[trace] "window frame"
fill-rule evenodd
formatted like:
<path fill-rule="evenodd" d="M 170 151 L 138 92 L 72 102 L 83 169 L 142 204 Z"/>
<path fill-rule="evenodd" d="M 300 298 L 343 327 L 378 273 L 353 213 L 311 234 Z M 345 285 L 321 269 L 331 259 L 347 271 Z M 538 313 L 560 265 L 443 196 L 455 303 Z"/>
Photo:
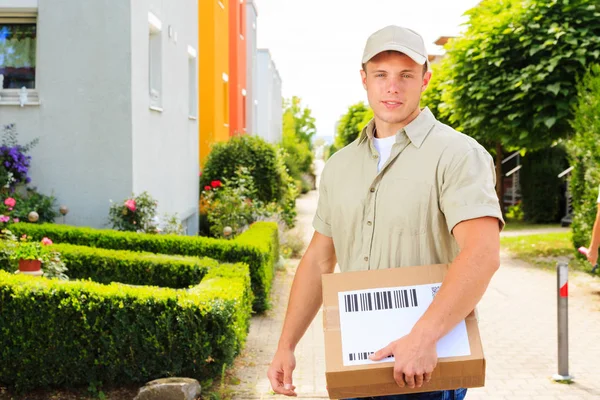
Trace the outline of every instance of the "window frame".
<path fill-rule="evenodd" d="M 0 86 L 0 105 L 15 105 L 19 106 L 34 105 L 40 105 L 39 92 L 39 69 L 38 65 L 39 55 L 38 26 L 39 24 L 37 11 L 28 11 L 12 12 L 0 8 L 0 23 L 8 24 L 12 23 L 17 24 L 31 24 L 36 26 L 36 59 L 34 85 L 34 89 L 26 89 L 27 95 L 27 102 L 21 104 L 20 97 L 21 89 L 5 89 Z"/>
<path fill-rule="evenodd" d="M 149 26 L 148 37 L 148 96 L 149 108 L 154 111 L 163 112 L 163 35 L 162 22 L 156 15 L 151 12 L 148 12 L 148 28 Z M 158 61 L 153 62 L 152 53 L 153 55 L 152 45 L 153 39 L 158 41 L 159 47 Z M 154 75 L 153 73 L 155 67 L 158 71 L 156 78 L 159 82 L 153 82 Z M 158 96 L 155 101 L 152 97 L 152 91 L 154 90 L 158 91 Z M 155 89 L 153 83 L 157 84 Z"/>

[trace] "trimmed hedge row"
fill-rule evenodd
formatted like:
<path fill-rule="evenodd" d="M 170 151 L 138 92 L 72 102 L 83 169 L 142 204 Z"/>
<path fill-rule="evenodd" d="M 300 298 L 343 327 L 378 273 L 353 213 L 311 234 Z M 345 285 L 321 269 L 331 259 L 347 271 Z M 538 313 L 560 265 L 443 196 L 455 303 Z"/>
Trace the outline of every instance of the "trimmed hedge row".
<path fill-rule="evenodd" d="M 252 300 L 248 267 L 242 263 L 218 265 L 210 268 L 200 284 L 189 290 L 148 287 L 135 287 L 119 284 L 102 285 L 94 282 L 80 281 L 64 281 L 35 278 L 0 271 L 0 382 L 20 390 L 54 386 L 70 387 L 98 382 L 109 384 L 140 382 L 166 376 L 187 376 L 202 379 L 219 374 L 224 364 L 230 364 L 243 345 L 248 331 Z"/>
<path fill-rule="evenodd" d="M 113 250 L 66 244 L 55 244 L 50 248 L 59 252 L 68 269 L 67 274 L 70 279 L 90 279 L 95 282 L 106 284 L 113 282 L 164 287 L 177 289 L 189 287 L 198 284 L 210 268 L 214 268 L 218 265 L 218 261 L 208 258 L 202 258 L 186 256 L 167 255 L 119 250 Z"/>
<path fill-rule="evenodd" d="M 264 312 L 269 306 L 268 302 L 274 266 L 278 259 L 278 229 L 276 223 L 268 222 L 256 222 L 247 231 L 233 240 L 216 239 L 196 236 L 157 235 L 88 228 L 51 224 L 39 224 L 18 223 L 10 226 L 11 231 L 18 236 L 26 234 L 36 240 L 47 237 L 56 243 L 62 243 L 117 250 L 126 250 L 175 255 L 200 256 L 208 257 L 225 262 L 242 262 L 249 265 L 253 292 L 255 296 L 253 308 L 257 312 Z"/>

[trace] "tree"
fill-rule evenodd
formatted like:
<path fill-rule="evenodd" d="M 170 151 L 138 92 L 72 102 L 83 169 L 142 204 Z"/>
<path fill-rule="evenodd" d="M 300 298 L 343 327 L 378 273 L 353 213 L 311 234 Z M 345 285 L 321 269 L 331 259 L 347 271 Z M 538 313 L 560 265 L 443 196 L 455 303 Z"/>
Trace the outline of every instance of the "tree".
<path fill-rule="evenodd" d="M 361 101 L 361 102 L 349 106 L 348 111 L 342 116 L 338 122 L 336 134 L 334 141 L 335 147 L 338 150 L 353 142 L 357 138 L 364 127 L 373 116 L 372 110 Z"/>
<path fill-rule="evenodd" d="M 447 43 L 447 59 L 442 64 L 447 68 L 443 75 L 444 81 L 437 84 L 443 90 L 443 94 L 431 96 L 438 109 L 458 129 L 476 138 L 488 148 L 495 148 L 497 169 L 501 176 L 502 149 L 515 149 L 534 150 L 544 148 L 569 135 L 572 131 L 569 122 L 572 116 L 571 102 L 576 98 L 576 80 L 590 63 L 600 60 L 600 6 L 596 0 L 485 0 L 466 13 L 470 18 L 465 35 Z M 501 178 L 497 189 L 501 195 Z"/>
<path fill-rule="evenodd" d="M 312 139 L 316 132 L 315 119 L 312 115 L 312 111 L 307 107 L 302 107 L 301 100 L 298 96 L 294 96 L 290 99 L 284 100 L 283 126 L 284 134 L 288 129 L 288 134 L 292 133 L 301 141 L 307 144 L 312 151 Z"/>

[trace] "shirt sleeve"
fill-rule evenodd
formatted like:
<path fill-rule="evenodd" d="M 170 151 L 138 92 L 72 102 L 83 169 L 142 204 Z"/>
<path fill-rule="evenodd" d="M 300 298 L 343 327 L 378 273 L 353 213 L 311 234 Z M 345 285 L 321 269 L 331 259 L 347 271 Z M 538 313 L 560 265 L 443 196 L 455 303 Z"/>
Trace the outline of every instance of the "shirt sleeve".
<path fill-rule="evenodd" d="M 331 213 L 329 204 L 326 174 L 327 167 L 326 165 L 322 172 L 319 184 L 319 196 L 317 208 L 313 221 L 313 226 L 316 231 L 328 237 L 332 237 L 331 220 Z"/>
<path fill-rule="evenodd" d="M 492 217 L 497 218 L 501 229 L 505 226 L 495 187 L 496 180 L 494 163 L 490 155 L 482 148 L 475 148 L 470 150 L 455 163 L 449 167 L 448 171 L 445 175 L 441 190 L 440 207 L 445 216 L 448 228 L 451 233 L 455 226 L 462 221 L 483 217 Z"/>

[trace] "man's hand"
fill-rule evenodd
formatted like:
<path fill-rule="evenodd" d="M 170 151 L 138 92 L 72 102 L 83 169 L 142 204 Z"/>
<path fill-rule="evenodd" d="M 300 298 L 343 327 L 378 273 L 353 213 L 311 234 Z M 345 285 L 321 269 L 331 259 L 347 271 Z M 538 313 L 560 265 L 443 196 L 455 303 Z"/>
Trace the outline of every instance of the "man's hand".
<path fill-rule="evenodd" d="M 436 346 L 436 342 L 427 342 L 422 336 L 415 333 L 411 333 L 391 343 L 387 346 L 373 354 L 370 359 L 374 361 L 379 361 L 391 355 L 395 356 L 394 374 L 394 378 L 399 387 L 404 387 L 406 385 L 411 388 L 419 388 L 431 380 L 431 375 L 438 361 Z"/>
<path fill-rule="evenodd" d="M 296 362 L 294 352 L 290 350 L 278 350 L 275 355 L 269 367 L 267 375 L 274 392 L 288 396 L 298 396 L 295 392 L 295 387 L 292 380 L 292 373 L 296 366 Z"/>

